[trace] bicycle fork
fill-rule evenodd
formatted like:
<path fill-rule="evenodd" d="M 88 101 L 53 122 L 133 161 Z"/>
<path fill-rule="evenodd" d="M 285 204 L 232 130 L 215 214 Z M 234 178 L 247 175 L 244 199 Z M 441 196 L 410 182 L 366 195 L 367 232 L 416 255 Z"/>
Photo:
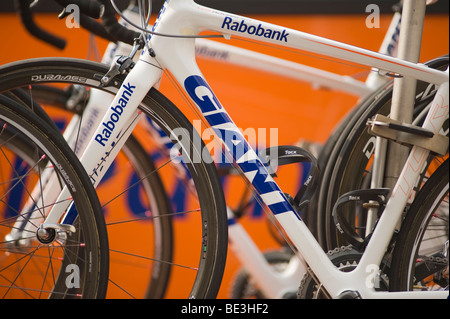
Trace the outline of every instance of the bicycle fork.
<path fill-rule="evenodd" d="M 98 185 L 111 164 L 141 118 L 141 113 L 138 109 L 138 106 L 152 86 L 159 81 L 162 75 L 162 71 L 157 62 L 147 54 L 142 56 L 140 60 L 127 76 L 124 81 L 104 116 L 100 124 L 86 148 L 80 160 L 91 179 L 94 186 Z M 67 228 L 60 225 L 71 225 L 77 216 L 76 210 L 73 204 L 69 205 L 70 201 L 68 188 L 66 186 L 59 194 L 55 204 L 52 208 L 45 220 L 39 227 L 41 236 L 45 236 L 46 230 L 59 227 Z"/>

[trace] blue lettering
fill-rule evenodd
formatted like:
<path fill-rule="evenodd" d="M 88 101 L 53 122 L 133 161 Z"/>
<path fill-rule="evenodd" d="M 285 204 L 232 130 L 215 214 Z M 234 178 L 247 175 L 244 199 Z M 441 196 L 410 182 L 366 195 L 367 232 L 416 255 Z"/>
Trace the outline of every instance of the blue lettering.
<path fill-rule="evenodd" d="M 191 75 L 183 82 L 187 92 L 195 103 L 198 105 L 208 122 L 227 147 L 236 162 L 240 167 L 248 179 L 253 185 L 272 211 L 276 214 L 292 211 L 292 208 L 273 179 L 268 173 L 264 165 L 231 120 L 221 105 L 204 79 L 197 75 Z M 224 19 L 224 25 L 232 29 L 231 20 Z M 248 30 L 248 26 L 244 23 L 240 23 L 239 28 Z M 288 34 L 278 32 L 279 37 L 285 36 Z M 254 32 L 264 32 L 255 27 Z"/>
<path fill-rule="evenodd" d="M 117 105 L 111 107 L 110 109 L 112 112 L 110 116 L 110 120 L 106 122 L 102 122 L 103 127 L 104 127 L 101 134 L 97 134 L 94 139 L 101 145 L 105 146 L 113 132 L 115 128 L 115 125 L 119 120 L 123 112 L 123 109 L 127 106 L 129 99 L 132 95 L 133 91 L 136 87 L 129 83 L 127 84 L 123 84 L 122 87 L 124 90 L 122 93 L 121 98 L 118 100 Z"/>
<path fill-rule="evenodd" d="M 225 28 L 226 25 L 227 29 L 230 29 L 230 24 L 232 21 L 233 20 L 229 17 L 226 17 L 224 20 L 222 25 L 221 28 Z"/>
<path fill-rule="evenodd" d="M 289 34 L 286 30 L 278 31 L 262 27 L 262 23 L 257 26 L 253 25 L 248 25 L 243 19 L 239 22 L 235 21 L 230 17 L 225 17 L 222 24 L 221 28 L 238 32 L 243 33 L 247 33 L 250 35 L 255 35 L 259 37 L 264 37 L 270 39 L 276 40 L 282 42 L 288 42 L 287 38 Z"/>
<path fill-rule="evenodd" d="M 401 19 L 400 19 L 396 27 L 394 32 L 388 45 L 387 52 L 388 55 L 392 56 L 394 52 L 398 45 L 398 39 L 400 32 Z"/>
<path fill-rule="evenodd" d="M 187 78 L 184 83 L 186 89 L 189 95 L 200 108 L 203 113 L 217 110 L 222 109 L 222 107 L 210 88 L 206 82 L 201 76 L 194 75 Z"/>
<path fill-rule="evenodd" d="M 108 138 L 102 138 L 104 137 L 100 134 L 97 134 L 95 138 L 96 141 L 103 146 L 105 146 L 105 142 L 107 142 Z"/>

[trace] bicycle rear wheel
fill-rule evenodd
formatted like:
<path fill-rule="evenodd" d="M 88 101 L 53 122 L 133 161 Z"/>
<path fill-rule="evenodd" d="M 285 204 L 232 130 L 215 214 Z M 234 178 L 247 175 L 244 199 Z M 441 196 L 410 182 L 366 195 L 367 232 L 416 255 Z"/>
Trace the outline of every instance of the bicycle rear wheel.
<path fill-rule="evenodd" d="M 156 260 L 152 266 L 170 262 L 172 266 L 171 280 L 168 292 L 168 298 L 215 298 L 219 289 L 225 264 L 227 247 L 227 226 L 224 196 L 215 166 L 210 158 L 204 158 L 210 154 L 202 151 L 205 146 L 191 124 L 186 118 L 172 103 L 156 90 L 152 88 L 140 106 L 140 109 L 165 131 L 166 135 L 172 138 L 171 142 L 178 147 L 175 153 L 181 152 L 189 178 L 184 184 L 182 179 L 172 180 L 177 174 L 179 166 L 175 168 L 171 157 L 157 167 L 159 174 L 170 183 L 176 183 L 178 192 L 184 186 L 183 197 L 183 208 L 167 214 L 162 214 L 160 218 L 171 215 L 177 216 L 174 224 L 176 236 L 173 261 Z M 14 88 L 23 87 L 33 96 L 33 85 L 47 83 L 60 85 L 76 84 L 98 89 L 113 94 L 124 80 L 124 76 L 118 76 L 109 87 L 104 88 L 100 86 L 100 80 L 107 71 L 107 66 L 87 61 L 62 58 L 64 59 L 38 59 L 13 63 L 2 67 L 0 72 L 5 76 L 0 81 L 0 92 L 8 91 Z M 147 248 L 145 235 L 133 229 L 132 224 L 125 216 L 120 216 L 118 222 L 107 227 L 110 240 L 111 261 L 116 253 L 136 262 L 150 259 L 140 251 Z M 111 268 L 110 283 L 116 282 Z M 112 239 L 112 227 L 119 230 Z M 136 282 L 146 281 L 139 277 L 133 277 Z M 111 215 L 118 214 L 118 210 L 110 210 Z M 128 297 L 120 294 L 119 298 Z M 147 220 L 152 221 L 151 215 Z M 117 275 L 124 275 L 119 271 Z M 151 143 L 150 139 L 145 142 Z"/>
<path fill-rule="evenodd" d="M 347 238 L 336 231 L 335 221 L 332 214 L 334 205 L 340 196 L 351 191 L 370 188 L 371 171 L 376 138 L 368 133 L 366 127 L 366 122 L 376 114 L 389 115 L 392 93 L 392 82 L 378 91 L 374 97 L 366 103 L 362 104 L 361 112 L 355 113 L 354 117 L 348 123 L 349 130 L 344 131 L 338 140 L 330 158 L 334 158 L 334 161 L 329 161 L 324 169 L 324 177 L 319 191 L 318 202 L 318 230 L 326 238 L 325 249 L 331 249 L 349 244 Z M 346 221 L 351 224 L 361 238 L 365 239 L 365 219 L 367 215 L 367 210 L 355 205 L 349 204 L 343 208 L 342 216 L 345 216 Z M 418 81 L 417 88 L 414 118 L 424 116 L 420 112 L 431 102 L 436 91 L 434 85 Z M 431 67 L 443 70 L 448 66 L 448 55 L 431 61 L 426 64 Z M 434 158 L 430 157 L 429 164 Z"/>
<path fill-rule="evenodd" d="M 0 270 L 0 298 L 103 298 L 106 293 L 108 273 L 108 245 L 106 228 L 97 196 L 84 169 L 59 133 L 29 110 L 13 100 L 0 95 Z M 50 201 L 46 193 L 34 193 L 35 185 L 42 185 L 47 177 L 43 171 L 55 173 L 59 177 L 53 190 L 57 191 L 63 187 L 69 188 L 71 197 L 67 199 L 79 213 L 74 225 L 75 229 L 70 229 L 57 225 L 42 232 L 38 229 L 51 207 L 58 204 Z M 25 147 L 33 152 L 23 152 Z"/>
<path fill-rule="evenodd" d="M 428 290 L 449 290 L 449 264 L 448 260 L 449 246 L 449 161 L 448 157 L 431 176 L 421 189 L 406 215 L 398 236 L 393 254 L 391 272 L 396 275 L 390 277 L 390 290 L 395 291 Z"/>

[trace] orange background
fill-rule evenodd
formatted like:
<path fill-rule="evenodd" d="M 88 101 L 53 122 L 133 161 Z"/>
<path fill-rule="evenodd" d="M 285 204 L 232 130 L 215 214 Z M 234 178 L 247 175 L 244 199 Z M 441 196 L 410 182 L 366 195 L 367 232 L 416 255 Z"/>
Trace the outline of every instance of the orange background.
<path fill-rule="evenodd" d="M 319 143 L 324 143 L 337 122 L 357 102 L 355 97 L 345 94 L 315 89 L 306 84 L 297 82 L 278 76 L 269 76 L 264 73 L 207 61 L 199 60 L 200 67 L 217 96 L 240 128 L 278 128 L 278 144 L 295 144 L 300 138 Z M 0 14 L 0 37 L 2 41 L 0 53 L 0 64 L 28 58 L 55 56 L 86 58 L 93 58 L 88 52 L 89 37 L 87 32 L 81 29 L 69 29 L 52 14 L 41 14 L 36 16 L 37 23 L 66 39 L 69 45 L 62 51 L 53 48 L 31 37 L 23 28 L 18 17 L 13 14 Z M 368 29 L 365 25 L 365 15 L 266 15 L 255 18 L 373 50 L 377 52 L 390 21 L 390 16 L 382 16 L 379 29 Z M 448 52 L 449 42 L 448 19 L 448 15 L 430 15 L 426 19 L 422 44 L 421 63 Z M 303 54 L 299 55 L 284 51 L 271 49 L 241 41 L 235 41 L 229 43 L 252 48 L 330 71 L 365 78 L 365 70 Z M 241 220 L 261 250 L 276 249 L 278 245 L 268 234 L 265 218 L 251 213 Z M 226 270 L 219 298 L 227 298 L 231 283 L 240 265 L 233 253 L 229 251 Z M 241 181 L 233 179 L 226 182 L 225 189 L 228 203 L 232 206 L 236 204 L 243 187 Z M 184 105 L 183 100 L 169 82 L 164 79 L 160 90 L 178 105 Z M 302 173 L 295 171 L 286 182 L 286 189 L 295 189 Z M 106 41 L 101 39 L 95 39 L 100 53 L 106 48 Z"/>

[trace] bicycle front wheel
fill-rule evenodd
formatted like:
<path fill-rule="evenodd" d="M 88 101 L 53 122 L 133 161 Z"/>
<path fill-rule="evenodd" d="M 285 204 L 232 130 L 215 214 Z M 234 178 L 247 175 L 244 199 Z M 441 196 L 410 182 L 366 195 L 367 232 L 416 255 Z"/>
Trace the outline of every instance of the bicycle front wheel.
<path fill-rule="evenodd" d="M 117 159 L 113 162 L 111 170 L 107 177 L 108 181 L 97 187 L 101 202 L 105 207 L 105 220 L 109 224 L 110 238 L 120 238 L 125 226 L 117 227 L 117 214 L 110 214 L 109 211 L 118 211 L 127 206 L 129 214 L 136 217 L 132 223 L 133 229 L 146 236 L 148 250 L 146 252 L 147 260 L 142 259 L 139 263 L 133 262 L 126 254 L 115 253 L 111 261 L 112 277 L 115 277 L 114 273 L 122 273 L 121 280 L 115 280 L 111 286 L 109 295 L 118 296 L 117 292 L 121 291 L 136 298 L 157 299 L 164 298 L 171 273 L 171 264 L 173 252 L 173 232 L 172 219 L 168 214 L 171 210 L 168 196 L 157 171 L 153 160 L 142 144 L 135 136 L 131 135 L 125 143 Z M 109 95 L 102 92 L 91 93 L 84 91 L 85 87 L 75 86 L 70 86 L 69 90 L 47 85 L 35 85 L 32 90 L 15 89 L 4 93 L 23 103 L 56 129 L 62 130 L 76 153 L 81 154 L 84 147 L 82 141 L 87 139 L 88 133 L 83 123 L 94 123 L 93 115 L 99 113 L 97 109 L 86 111 L 84 103 L 93 103 L 100 98 L 108 99 Z M 80 138 L 77 131 L 71 136 L 66 132 L 77 125 L 86 137 Z M 157 267 L 152 267 L 153 260 L 166 261 Z M 152 212 L 152 222 L 145 218 L 146 212 Z M 123 185 L 120 176 L 129 178 L 129 182 Z M 132 283 L 134 278 L 140 278 L 140 282 L 148 285 Z M 127 240 L 121 240 L 124 246 L 131 243 Z M 115 185 L 115 193 L 109 188 L 111 184 Z M 116 245 L 115 250 L 119 251 Z"/>
<path fill-rule="evenodd" d="M 163 154 L 156 168 L 165 183 L 176 195 L 177 202 L 173 211 L 159 214 L 158 219 L 173 218 L 175 235 L 174 246 L 174 255 L 172 260 L 155 260 L 148 250 L 152 245 L 145 233 L 134 228 L 133 224 L 138 221 L 151 223 L 155 220 L 151 210 L 146 210 L 142 216 L 129 216 L 124 209 L 111 208 L 111 204 L 119 202 L 119 198 L 104 204 L 105 216 L 114 222 L 107 224 L 111 257 L 108 298 L 130 298 L 126 285 L 138 285 L 148 281 L 148 277 L 144 278 L 135 273 L 119 271 L 121 262 L 115 262 L 121 256 L 120 261 L 126 259 L 128 264 L 145 262 L 148 267 L 156 267 L 169 263 L 172 267 L 167 295 L 170 298 L 214 298 L 218 293 L 225 264 L 227 247 L 227 226 L 224 196 L 215 166 L 208 152 L 204 152 L 205 146 L 189 121 L 169 100 L 156 90 L 152 88 L 139 107 L 151 120 L 165 132 L 171 143 L 177 147 L 176 154 L 181 153 L 185 163 L 175 163 L 174 158 Z M 4 76 L 0 81 L 0 92 L 10 91 L 15 88 L 23 88 L 33 98 L 35 84 L 44 84 L 67 87 L 74 84 L 101 90 L 111 95 L 121 86 L 124 76 L 117 76 L 109 87 L 101 87 L 100 80 L 108 70 L 107 66 L 100 64 L 81 60 L 52 58 L 31 60 L 13 63 L 2 67 L 0 71 Z M 146 145 L 161 144 L 145 135 Z M 118 184 L 114 183 L 108 191 L 122 193 L 118 188 Z M 110 172 L 109 177 L 123 172 L 119 170 Z M 123 193 L 136 196 L 136 191 Z M 185 174 L 179 178 L 181 170 Z"/>
<path fill-rule="evenodd" d="M 26 108 L 12 100 L 0 95 L 0 264 L 0 298 L 26 299 L 45 298 L 105 298 L 108 273 L 108 245 L 106 228 L 97 196 L 84 169 L 59 133 Z M 71 230 L 58 224 L 41 232 L 40 227 L 50 209 L 59 203 L 51 201 L 48 193 L 34 191 L 46 183 L 49 172 L 58 177 L 51 190 L 55 192 L 65 187 L 70 191 L 70 196 L 67 200 L 78 211 L 78 216 Z M 33 152 L 22 152 L 25 147 Z"/>

